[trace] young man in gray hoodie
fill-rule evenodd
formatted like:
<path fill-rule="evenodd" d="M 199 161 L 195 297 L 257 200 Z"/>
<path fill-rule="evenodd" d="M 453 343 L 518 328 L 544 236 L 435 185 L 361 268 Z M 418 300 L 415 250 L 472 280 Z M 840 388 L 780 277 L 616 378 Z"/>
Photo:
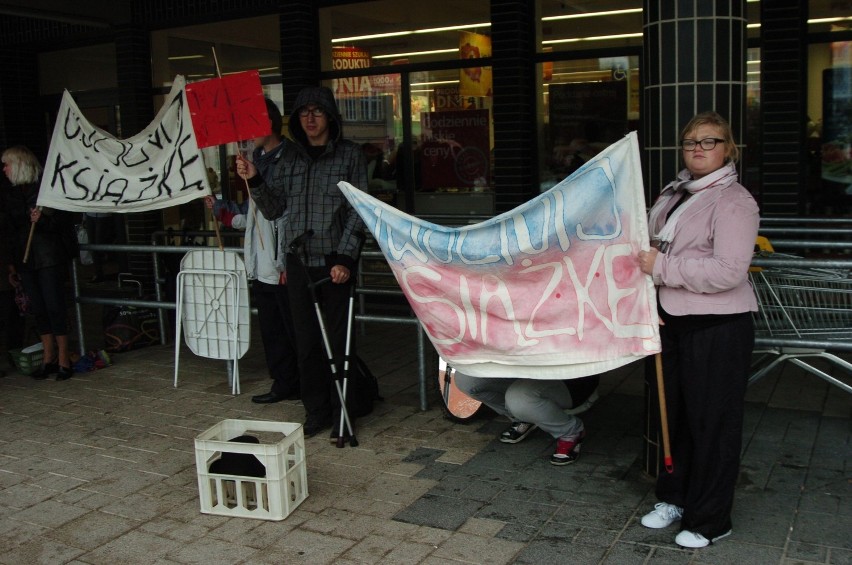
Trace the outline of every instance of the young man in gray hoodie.
<path fill-rule="evenodd" d="M 312 281 L 330 277 L 330 282 L 316 287 L 324 314 L 337 367 L 340 371 L 345 350 L 348 316 L 348 300 L 363 236 L 363 222 L 336 185 L 342 180 L 362 189 L 367 186 L 366 162 L 359 145 L 343 138 L 342 120 L 332 92 L 327 87 L 307 87 L 298 93 L 289 122 L 289 131 L 294 142 L 288 145 L 283 156 L 268 174 L 260 175 L 253 163 L 238 159 L 237 173 L 247 179 L 258 209 L 270 220 L 285 217 L 280 251 L 287 254 L 286 276 L 292 314 L 297 333 L 296 339 L 301 380 L 300 392 L 306 412 L 304 435 L 310 437 L 331 426 L 338 414 L 337 397 L 322 340 L 308 285 Z"/>

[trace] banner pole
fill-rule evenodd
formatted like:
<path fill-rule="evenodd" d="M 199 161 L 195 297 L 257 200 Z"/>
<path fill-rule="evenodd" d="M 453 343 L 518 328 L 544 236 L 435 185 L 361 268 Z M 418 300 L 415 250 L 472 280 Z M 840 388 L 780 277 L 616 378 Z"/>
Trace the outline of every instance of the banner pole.
<path fill-rule="evenodd" d="M 31 222 L 31 224 L 23 258 L 23 263 L 26 264 L 28 260 L 29 255 L 36 225 L 36 222 Z M 39 205 L 36 209 L 40 212 L 43 208 Z"/>
<path fill-rule="evenodd" d="M 656 353 L 655 358 L 657 383 L 661 422 L 661 431 L 664 453 L 664 464 L 666 472 L 670 474 L 673 473 L 673 463 L 671 453 L 666 404 L 661 353 Z"/>

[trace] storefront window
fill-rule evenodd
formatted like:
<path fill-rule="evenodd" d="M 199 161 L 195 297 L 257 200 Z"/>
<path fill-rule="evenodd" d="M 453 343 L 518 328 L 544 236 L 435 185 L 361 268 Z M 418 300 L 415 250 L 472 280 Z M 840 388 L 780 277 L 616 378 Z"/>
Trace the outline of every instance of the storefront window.
<path fill-rule="evenodd" d="M 415 196 L 415 209 L 419 215 L 446 214 L 492 215 L 494 211 L 492 150 L 493 146 L 491 74 L 490 66 L 440 71 L 411 73 L 411 126 L 413 141 L 411 156 L 413 165 Z"/>
<path fill-rule="evenodd" d="M 71 92 L 107 89 L 117 87 L 117 73 L 115 44 L 102 44 L 94 46 L 41 53 L 39 57 L 39 90 L 41 95 L 60 94 L 66 89 Z"/>
<path fill-rule="evenodd" d="M 820 214 L 844 214 L 848 212 L 852 196 L 852 41 L 813 44 L 809 48 L 809 71 L 807 145 L 809 157 L 808 198 L 811 211 Z"/>
<path fill-rule="evenodd" d="M 492 97 L 491 66 L 475 66 L 475 59 L 488 59 L 491 55 L 489 0 L 454 1 L 442 0 L 421 4 L 383 0 L 320 9 L 322 68 L 330 78 L 326 82 L 334 91 L 344 115 L 346 136 L 362 144 L 371 167 L 369 191 L 403 209 L 420 214 L 436 213 L 493 214 L 491 101 Z M 406 65 L 404 73 L 377 74 L 377 67 L 391 68 Z M 435 69 L 435 62 L 452 62 L 452 69 Z M 479 194 L 488 204 L 469 204 L 475 197 Z M 459 70 L 460 58 L 473 64 Z M 446 201 L 444 195 L 470 195 Z M 429 71 L 420 71 L 418 67 L 428 63 Z M 353 77 L 353 70 L 364 72 Z"/>
<path fill-rule="evenodd" d="M 407 63 L 414 64 L 462 58 L 459 33 L 464 31 L 490 35 L 489 0 L 432 0 L 428 2 L 399 2 L 395 0 L 379 0 L 320 9 L 320 42 L 323 71 L 339 71 Z M 333 56 L 335 48 L 351 48 L 359 50 L 359 57 L 349 59 Z"/>
<path fill-rule="evenodd" d="M 549 189 L 569 175 L 597 153 L 629 132 L 639 128 L 639 82 L 638 56 L 625 56 L 542 63 L 537 67 L 542 83 L 541 111 L 539 125 L 539 145 L 541 149 L 539 166 L 542 191 Z"/>
<path fill-rule="evenodd" d="M 808 34 L 825 33 L 840 33 L 852 31 L 852 6 L 847 2 L 839 2 L 832 0 L 810 0 L 808 3 Z"/>
<path fill-rule="evenodd" d="M 219 73 L 224 74 L 248 70 L 259 70 L 261 77 L 280 76 L 279 60 L 280 46 L 279 20 L 277 16 L 266 16 L 232 21 L 228 21 L 156 31 L 151 34 L 153 76 L 154 86 L 169 86 L 177 74 L 182 75 L 189 81 L 213 78 Z"/>
<path fill-rule="evenodd" d="M 753 194 L 761 194 L 762 188 L 760 169 L 760 161 L 762 153 L 761 102 L 761 52 L 759 48 L 751 48 L 747 49 L 746 121 L 744 131 L 744 139 L 738 140 L 743 146 L 740 162 L 742 177 L 745 184 Z"/>
<path fill-rule="evenodd" d="M 367 162 L 368 171 L 368 186 L 359 188 L 392 205 L 399 205 L 397 197 L 402 180 L 398 153 L 402 140 L 402 120 L 400 107 L 401 91 L 401 74 L 395 73 L 333 79 L 323 83 L 333 90 L 343 121 L 343 131 L 346 138 L 361 145 Z"/>
<path fill-rule="evenodd" d="M 280 46 L 279 21 L 277 16 L 265 16 L 154 31 L 151 36 L 153 83 L 155 87 L 169 87 L 177 75 L 183 75 L 189 83 L 248 70 L 257 70 L 262 80 L 280 76 L 279 60 Z M 249 140 L 241 144 L 233 143 L 201 149 L 211 188 L 215 194 L 242 203 L 247 197 L 245 183 L 235 175 L 235 160 L 238 152 L 251 153 L 253 143 Z M 187 229 L 211 228 L 210 218 L 201 205 L 190 203 L 179 208 L 164 210 L 164 224 L 168 227 Z M 264 95 L 277 104 L 285 118 L 290 110 L 282 108 L 283 98 L 281 84 L 263 85 Z M 159 108 L 163 97 L 155 97 L 155 108 Z"/>
<path fill-rule="evenodd" d="M 584 50 L 617 47 L 641 47 L 643 42 L 643 31 L 642 0 L 580 0 L 569 2 L 558 0 L 540 0 L 540 34 L 539 51 L 550 51 Z"/>

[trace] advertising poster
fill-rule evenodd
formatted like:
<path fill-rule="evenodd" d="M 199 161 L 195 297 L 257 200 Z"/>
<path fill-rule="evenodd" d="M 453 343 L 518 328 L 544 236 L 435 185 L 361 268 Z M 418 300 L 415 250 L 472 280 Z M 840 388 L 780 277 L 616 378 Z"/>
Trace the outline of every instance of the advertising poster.
<path fill-rule="evenodd" d="M 346 97 L 399 92 L 401 85 L 401 74 L 387 74 L 381 75 L 346 77 L 333 79 L 332 89 L 337 97 Z M 371 65 L 371 56 L 369 50 L 358 47 L 336 47 L 332 47 L 332 66 L 334 70 L 368 69 Z"/>
<path fill-rule="evenodd" d="M 492 67 L 471 67 L 461 69 L 459 89 L 461 96 L 492 96 Z M 491 57 L 491 40 L 489 36 L 468 32 L 460 32 L 459 55 L 461 59 L 477 59 L 485 57 Z"/>
<path fill-rule="evenodd" d="M 434 191 L 440 188 L 466 189 L 490 185 L 489 113 L 487 110 L 468 110 L 421 113 L 421 129 L 422 137 L 421 172 L 422 190 Z"/>
<path fill-rule="evenodd" d="M 481 98 L 472 96 L 463 97 L 460 95 L 458 85 L 450 86 L 436 86 L 433 93 L 434 101 L 434 108 L 436 111 L 459 110 L 482 109 Z"/>

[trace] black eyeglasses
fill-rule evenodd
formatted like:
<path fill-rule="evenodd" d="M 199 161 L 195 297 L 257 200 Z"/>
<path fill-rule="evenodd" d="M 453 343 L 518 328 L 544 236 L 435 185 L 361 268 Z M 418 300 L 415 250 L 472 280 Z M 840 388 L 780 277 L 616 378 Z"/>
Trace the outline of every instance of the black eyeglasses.
<path fill-rule="evenodd" d="M 705 138 L 700 140 L 686 139 L 681 140 L 681 146 L 684 151 L 694 151 L 700 144 L 701 149 L 707 151 L 714 149 L 717 143 L 724 143 L 725 139 L 715 138 Z"/>
<path fill-rule="evenodd" d="M 325 112 L 322 108 L 316 107 L 311 109 L 304 108 L 299 111 L 299 115 L 301 118 L 305 118 L 311 115 L 318 118 L 325 116 Z"/>

